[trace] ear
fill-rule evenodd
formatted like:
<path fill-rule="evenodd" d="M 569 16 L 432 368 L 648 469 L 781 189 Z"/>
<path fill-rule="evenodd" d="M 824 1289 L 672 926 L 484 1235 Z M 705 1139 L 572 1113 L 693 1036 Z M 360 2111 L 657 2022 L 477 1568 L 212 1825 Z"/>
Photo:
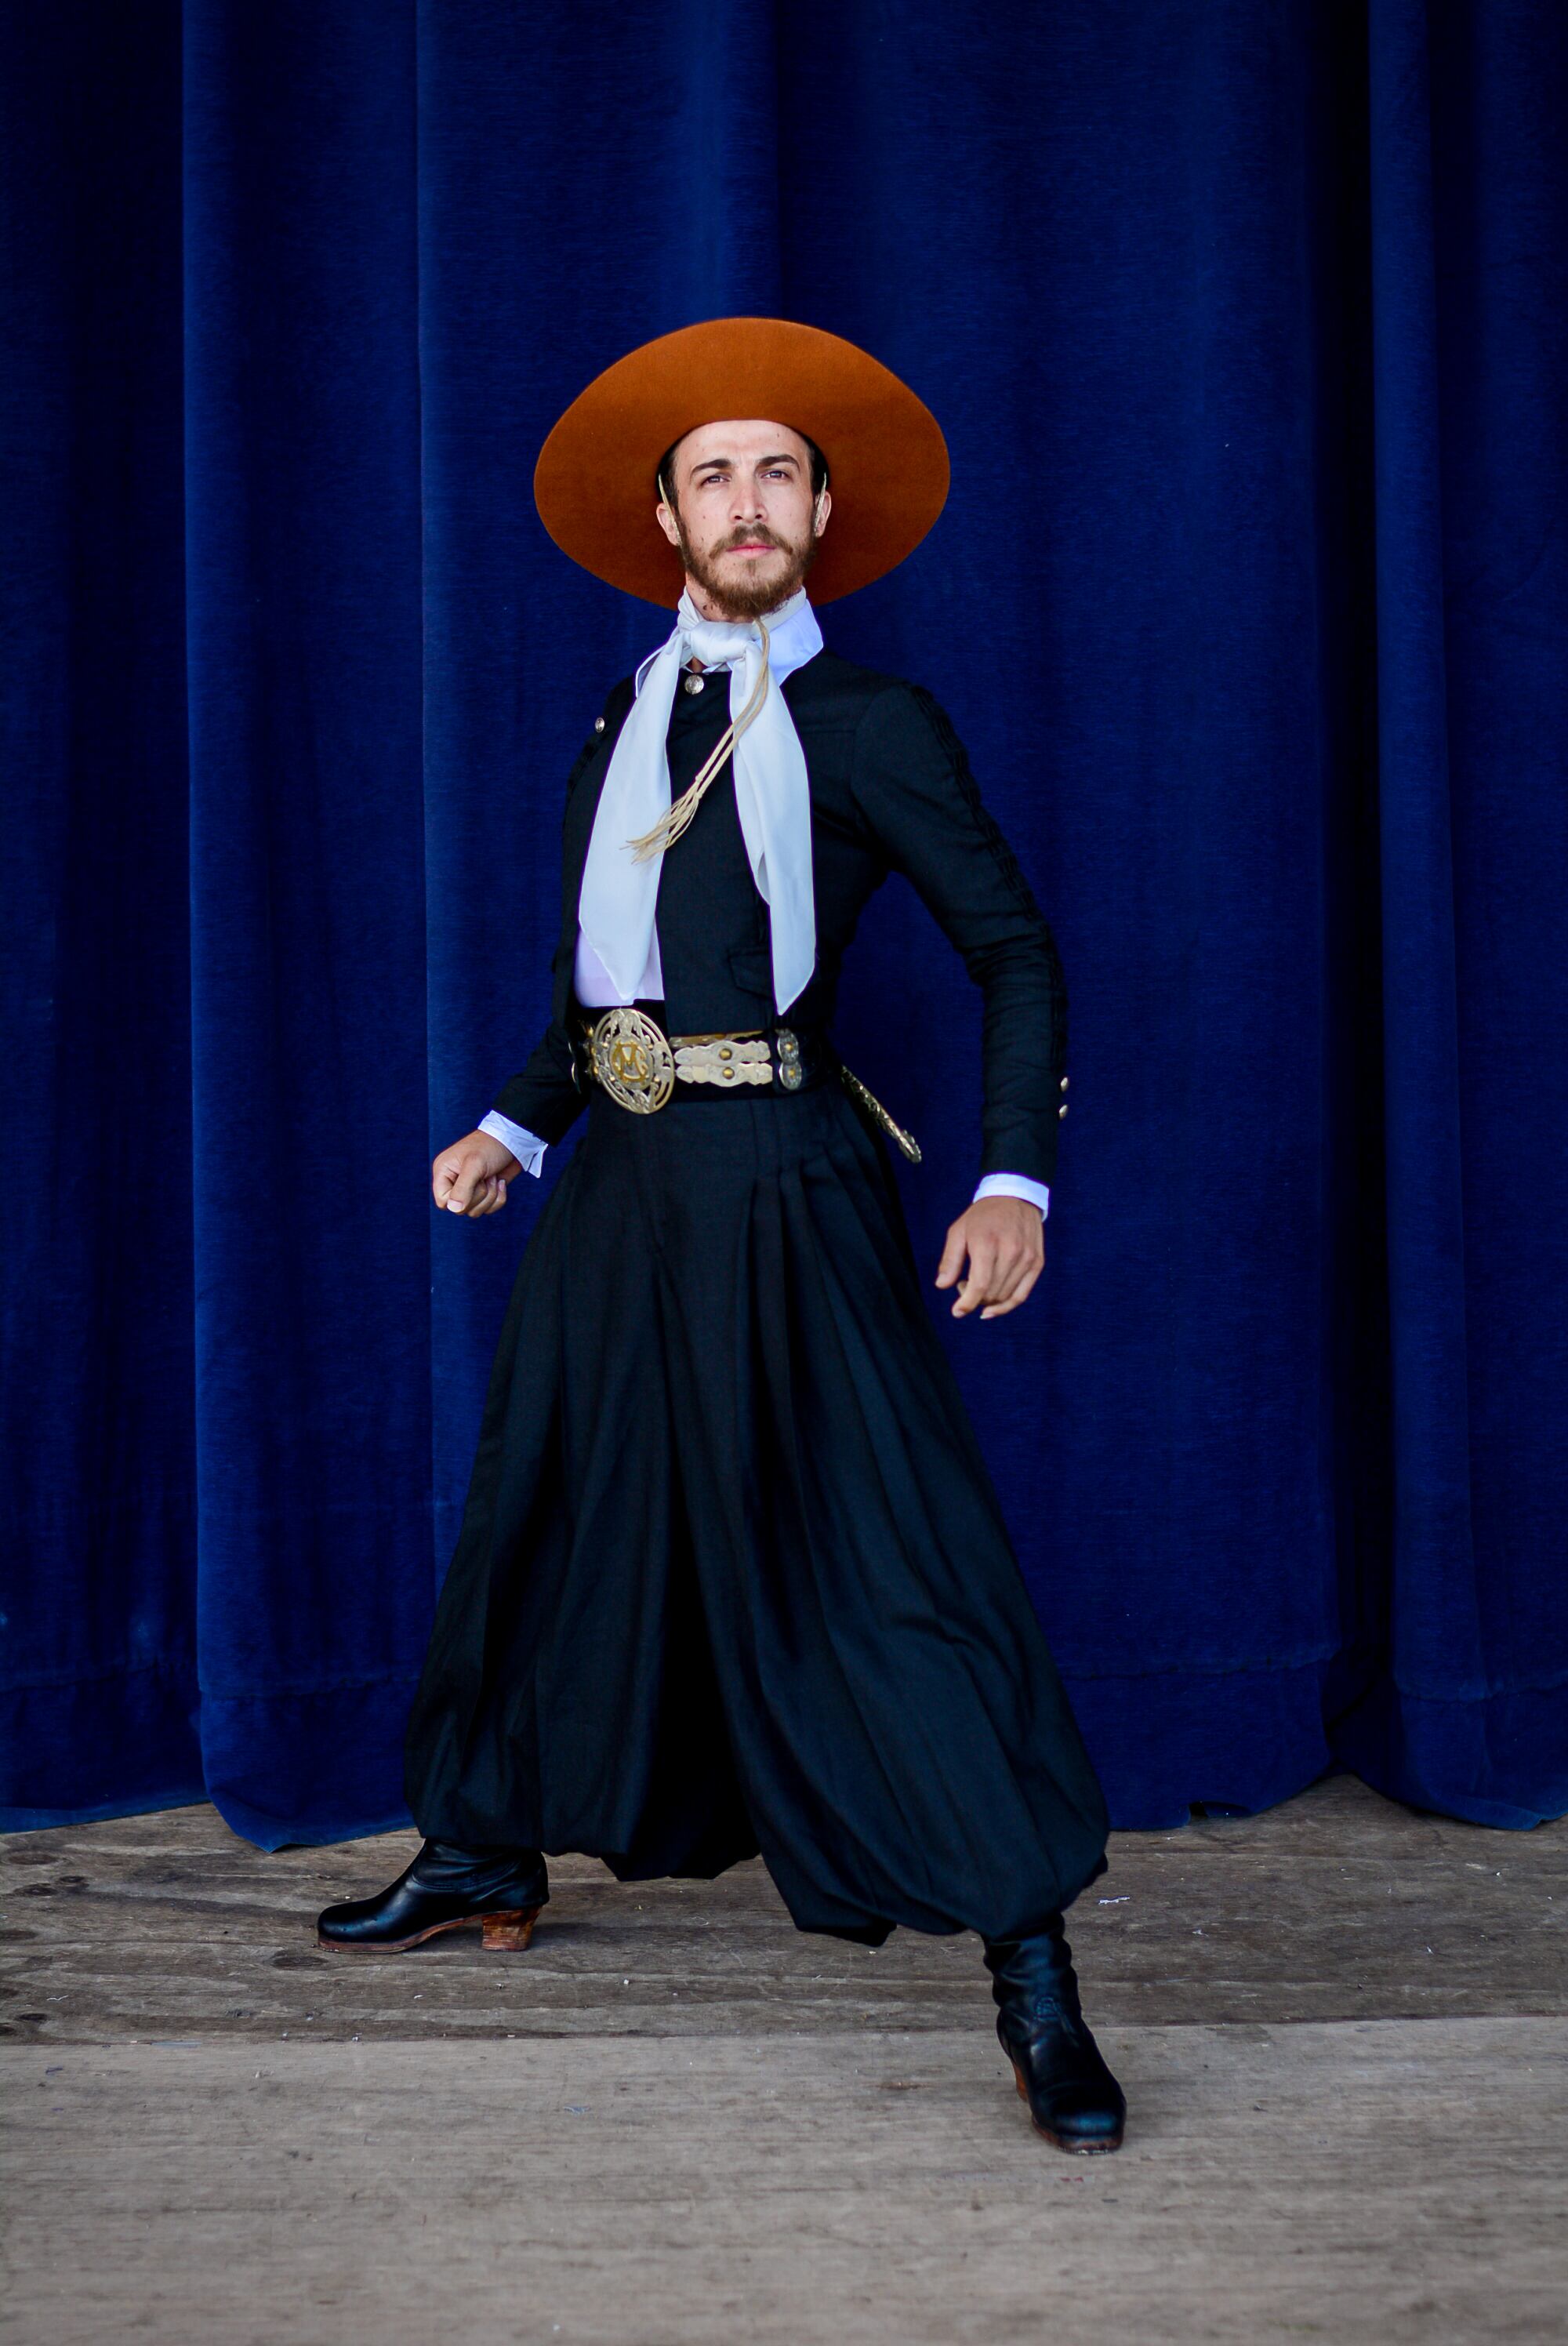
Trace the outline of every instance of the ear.
<path fill-rule="evenodd" d="M 656 507 L 656 517 L 667 540 L 672 546 L 677 546 L 679 542 L 678 525 L 666 498 L 662 495 Z"/>
<path fill-rule="evenodd" d="M 825 484 L 817 498 L 813 516 L 813 535 L 819 537 L 822 535 L 831 506 L 831 495 Z"/>

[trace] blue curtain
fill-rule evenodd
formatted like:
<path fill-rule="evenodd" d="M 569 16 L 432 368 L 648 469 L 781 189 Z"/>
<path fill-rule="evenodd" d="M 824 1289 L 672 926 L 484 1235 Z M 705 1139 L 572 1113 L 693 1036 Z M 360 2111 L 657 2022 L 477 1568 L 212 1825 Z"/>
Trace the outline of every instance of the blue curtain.
<path fill-rule="evenodd" d="M 66 0 L 8 11 L 5 64 L 4 527 L 0 528 L 5 1009 L 4 1795 L 15 1825 L 211 1799 L 254 1841 L 332 1840 L 401 1818 L 401 1728 L 463 1499 L 491 1351 L 539 1191 L 477 1226 L 433 1213 L 427 1168 L 522 1063 L 545 1015 L 564 774 L 606 692 L 664 627 L 558 556 L 531 510 L 532 459 L 560 407 L 627 346 L 704 315 L 777 311 L 849 334 L 907 375 L 949 433 L 955 486 L 936 532 L 893 578 L 823 615 L 834 648 L 930 684 L 948 708 L 1057 933 L 1070 989 L 1071 1097 L 1041 1290 L 1020 1315 L 942 1329 L 994 1467 L 1029 1583 L 1123 1826 L 1277 1802 L 1337 1763 L 1417 1805 L 1514 1827 L 1568 1807 L 1568 15 L 1552 0 L 1070 0 L 1010 12 L 964 0 L 592 0 L 570 9 L 414 0 Z M 916 901 L 896 882 L 880 895 L 847 971 L 841 1044 L 926 1149 L 901 1178 L 925 1260 L 972 1183 L 978 1003 Z"/>

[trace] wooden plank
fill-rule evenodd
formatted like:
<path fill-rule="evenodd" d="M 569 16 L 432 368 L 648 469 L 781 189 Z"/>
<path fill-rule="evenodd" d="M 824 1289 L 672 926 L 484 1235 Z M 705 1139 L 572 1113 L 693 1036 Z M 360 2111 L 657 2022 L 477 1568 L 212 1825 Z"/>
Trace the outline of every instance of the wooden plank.
<path fill-rule="evenodd" d="M 378 1958 L 319 1953 L 313 1917 L 330 1898 L 367 1893 L 397 1872 L 418 1844 L 412 1833 L 268 1855 L 230 1835 L 209 1807 L 10 1838 L 0 1845 L 0 2033 L 17 2042 L 204 2035 L 264 2039 L 434 2038 L 634 2032 L 684 2035 L 987 2026 L 991 2005 L 977 1941 L 899 1933 L 875 1952 L 795 1931 L 759 1862 L 714 1882 L 619 1885 L 595 1860 L 552 1861 L 553 1895 L 528 1954 L 483 1955 L 475 1936 L 445 1938 L 408 1954 Z M 1568 2014 L 1568 1822 L 1512 1834 L 1412 1812 L 1339 1776 L 1258 1817 L 1197 1820 L 1183 1831 L 1114 1837 L 1111 1870 L 1073 1910 L 1070 1926 L 1092 2021 L 1158 2025 Z"/>
<path fill-rule="evenodd" d="M 1559 2339 L 1568 2307 L 1566 2021 L 1540 2019 L 1122 2028 L 1105 2032 L 1134 2109 L 1126 2147 L 1114 2159 L 1070 2160 L 1036 2141 L 980 2016 L 973 2025 L 896 2033 L 541 2037 L 498 2043 L 12 2045 L 0 2050 L 7 2130 L 8 2334 L 21 2346 L 319 2346 L 339 2339 L 411 2346 L 445 2336 L 598 2346 L 1061 2346 L 1317 2338 L 1342 2346 Z"/>

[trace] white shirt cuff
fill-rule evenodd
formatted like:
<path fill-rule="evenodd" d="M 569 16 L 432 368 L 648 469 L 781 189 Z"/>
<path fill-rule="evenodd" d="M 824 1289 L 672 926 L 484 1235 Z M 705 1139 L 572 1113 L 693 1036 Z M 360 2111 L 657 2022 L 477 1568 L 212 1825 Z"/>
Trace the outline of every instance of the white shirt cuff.
<path fill-rule="evenodd" d="M 1049 1187 L 1025 1177 L 1000 1172 L 983 1177 L 975 1189 L 973 1202 L 989 1196 L 1010 1196 L 1019 1198 L 1036 1206 L 1044 1219 L 1048 1212 Z"/>
<path fill-rule="evenodd" d="M 476 1128 L 503 1141 L 526 1172 L 539 1178 L 547 1144 L 526 1128 L 516 1124 L 493 1109 L 481 1119 Z"/>
<path fill-rule="evenodd" d="M 482 1117 L 476 1128 L 502 1140 L 525 1171 L 538 1178 L 547 1144 L 535 1135 L 493 1109 Z M 1034 1205 L 1044 1219 L 1049 1210 L 1049 1187 L 1023 1176 L 996 1172 L 982 1178 L 973 1194 L 975 1201 L 989 1196 L 1014 1196 Z"/>

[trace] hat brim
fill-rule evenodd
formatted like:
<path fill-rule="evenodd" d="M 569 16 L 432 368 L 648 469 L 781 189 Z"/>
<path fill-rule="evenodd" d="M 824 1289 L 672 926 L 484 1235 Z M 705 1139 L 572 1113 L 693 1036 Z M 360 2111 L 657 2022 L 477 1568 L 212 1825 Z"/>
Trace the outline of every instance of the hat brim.
<path fill-rule="evenodd" d="M 546 530 L 561 550 L 596 576 L 643 599 L 669 607 L 679 598 L 683 566 L 656 520 L 655 469 L 666 451 L 687 432 L 712 421 L 759 418 L 789 425 L 815 441 L 828 461 L 834 506 L 809 578 L 811 602 L 823 603 L 863 587 L 901 563 L 926 536 L 944 505 L 951 475 L 946 444 L 935 418 L 910 388 L 871 355 L 840 336 L 791 321 L 763 318 L 728 318 L 689 326 L 640 346 L 597 376 L 567 408 L 545 442 L 533 477 L 536 505 Z"/>

